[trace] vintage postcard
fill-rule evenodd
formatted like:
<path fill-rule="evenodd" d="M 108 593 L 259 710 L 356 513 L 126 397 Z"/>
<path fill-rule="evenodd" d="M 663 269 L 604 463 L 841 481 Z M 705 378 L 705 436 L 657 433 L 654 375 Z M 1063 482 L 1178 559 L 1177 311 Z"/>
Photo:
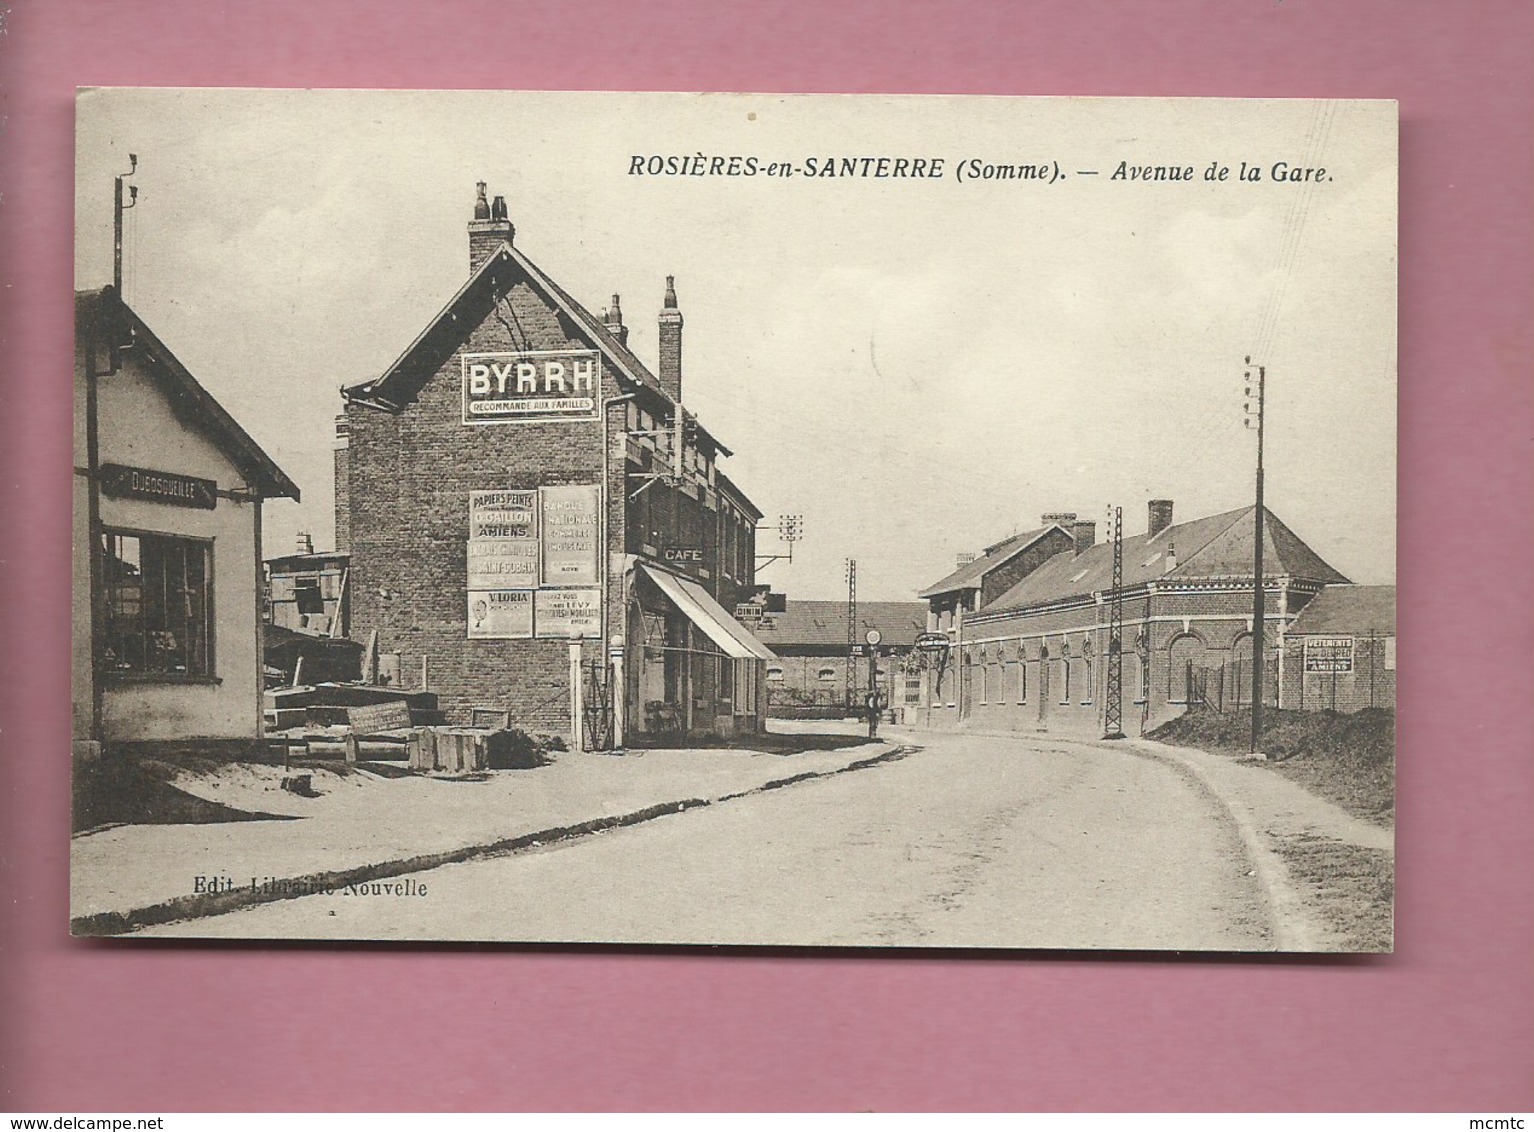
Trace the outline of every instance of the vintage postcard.
<path fill-rule="evenodd" d="M 1320 952 L 1391 950 L 1394 852 L 1397 107 L 1376 101 L 123 89 L 86 89 L 77 101 L 72 930 L 82 935 L 371 940 Z"/>

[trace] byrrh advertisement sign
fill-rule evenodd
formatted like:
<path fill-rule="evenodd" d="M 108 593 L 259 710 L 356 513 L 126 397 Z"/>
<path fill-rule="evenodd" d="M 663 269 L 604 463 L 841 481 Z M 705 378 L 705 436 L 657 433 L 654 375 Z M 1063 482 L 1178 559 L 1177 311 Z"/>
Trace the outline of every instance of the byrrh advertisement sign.
<path fill-rule="evenodd" d="M 464 422 L 472 424 L 596 418 L 599 360 L 595 351 L 566 350 L 507 353 L 468 353 L 462 354 Z"/>

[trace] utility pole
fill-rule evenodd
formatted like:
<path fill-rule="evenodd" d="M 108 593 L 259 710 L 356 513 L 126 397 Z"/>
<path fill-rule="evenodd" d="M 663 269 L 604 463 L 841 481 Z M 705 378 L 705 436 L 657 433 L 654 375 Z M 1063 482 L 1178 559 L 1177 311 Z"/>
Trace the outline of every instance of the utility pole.
<path fill-rule="evenodd" d="M 1110 598 L 1110 620 L 1107 650 L 1104 739 L 1124 739 L 1122 720 L 1122 630 L 1123 608 L 1122 535 L 1122 510 L 1118 507 L 1110 507 L 1109 516 L 1113 551 L 1112 560 L 1112 586 Z"/>
<path fill-rule="evenodd" d="M 107 568 L 100 500 L 99 406 L 99 379 L 119 372 L 123 323 L 108 303 L 101 303 L 86 365 L 86 426 L 87 502 L 89 539 L 88 561 L 91 613 L 92 708 L 90 725 L 91 741 L 99 745 L 104 742 L 104 668 Z M 129 154 L 130 171 L 114 178 L 114 238 L 112 303 L 122 302 L 123 273 L 122 258 L 124 212 L 136 203 L 137 186 L 128 186 L 128 204 L 124 203 L 125 180 L 136 172 L 137 155 Z M 102 336 L 106 339 L 107 370 L 103 372 L 96 368 Z"/>
<path fill-rule="evenodd" d="M 123 220 L 125 211 L 134 207 L 138 190 L 136 186 L 128 186 L 129 196 L 128 204 L 124 203 L 124 184 L 127 177 L 131 177 L 136 172 L 137 154 L 129 154 L 130 172 L 116 177 L 114 183 L 114 234 L 113 287 L 120 299 L 122 295 L 123 281 Z"/>
<path fill-rule="evenodd" d="M 856 653 L 857 649 L 856 618 L 857 605 L 856 596 L 856 560 L 848 557 L 846 564 L 847 598 L 846 621 L 846 641 L 847 645 L 845 707 L 849 710 L 854 708 L 856 701 Z"/>
<path fill-rule="evenodd" d="M 1265 414 L 1265 366 L 1259 364 L 1256 368 L 1256 403 L 1255 426 L 1257 434 L 1254 528 L 1254 584 L 1252 642 L 1253 659 L 1252 668 L 1252 717 L 1250 751 L 1257 754 L 1260 746 L 1262 719 L 1264 672 L 1264 631 L 1265 601 L 1263 565 L 1264 521 L 1264 436 Z M 1247 355 L 1245 362 L 1247 428 L 1252 426 L 1252 359 Z"/>

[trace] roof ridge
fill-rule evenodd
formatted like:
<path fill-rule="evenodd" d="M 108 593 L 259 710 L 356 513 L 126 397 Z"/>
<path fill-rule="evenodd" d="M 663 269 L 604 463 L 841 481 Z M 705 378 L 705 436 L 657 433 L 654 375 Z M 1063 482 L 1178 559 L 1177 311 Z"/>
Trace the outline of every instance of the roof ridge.
<path fill-rule="evenodd" d="M 196 378 L 175 353 L 113 287 L 108 286 L 93 292 L 76 292 L 78 298 L 95 305 L 97 310 L 91 317 L 105 320 L 110 314 L 104 308 L 109 303 L 122 311 L 135 335 L 166 375 L 180 387 L 179 392 L 207 417 L 206 424 L 226 447 L 224 454 L 241 473 L 255 479 L 265 479 L 270 497 L 300 499 L 300 488 L 232 415 Z M 80 329 L 78 323 L 75 330 L 78 344 Z M 179 412 L 172 401 L 172 410 Z"/>
<path fill-rule="evenodd" d="M 1182 571 L 1184 567 L 1191 565 L 1195 559 L 1217 540 L 1232 531 L 1240 520 L 1253 512 L 1256 505 L 1254 504 L 1226 513 L 1232 516 L 1231 520 L 1208 538 L 1184 560 L 1179 555 L 1178 572 Z M 1204 522 L 1221 517 L 1218 515 L 1192 520 L 1182 526 L 1190 527 L 1200 522 Z M 1263 512 L 1271 514 L 1265 506 Z M 1176 539 L 1168 539 L 1169 543 L 1174 543 Z M 1177 529 L 1175 524 L 1169 531 Z"/>

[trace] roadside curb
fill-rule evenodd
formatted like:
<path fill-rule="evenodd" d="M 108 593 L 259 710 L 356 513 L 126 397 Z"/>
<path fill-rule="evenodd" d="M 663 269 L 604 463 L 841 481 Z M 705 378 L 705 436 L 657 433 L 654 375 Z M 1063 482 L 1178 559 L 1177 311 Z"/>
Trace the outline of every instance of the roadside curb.
<path fill-rule="evenodd" d="M 406 875 L 452 864 L 489 859 L 641 823 L 672 814 L 721 803 L 815 779 L 826 778 L 901 759 L 922 748 L 915 743 L 902 743 L 878 754 L 851 761 L 839 767 L 797 773 L 712 798 L 692 797 L 649 805 L 633 811 L 501 838 L 485 843 L 337 870 L 327 870 L 278 880 L 259 890 L 243 888 L 225 892 L 190 894 L 123 912 L 101 912 L 70 919 L 70 935 L 77 937 L 111 937 L 130 934 L 140 928 L 218 915 L 254 906 L 321 893 L 341 891 L 352 885 Z"/>
<path fill-rule="evenodd" d="M 1124 746 L 1137 754 L 1171 764 L 1190 777 L 1225 809 L 1237 831 L 1258 882 L 1269 905 L 1276 950 L 1288 952 L 1313 952 L 1325 950 L 1325 940 L 1332 934 L 1303 898 L 1286 864 L 1277 852 L 1267 846 L 1258 831 L 1251 810 L 1245 802 L 1220 787 L 1203 767 L 1171 746 L 1153 740 L 1135 738 L 1124 741 Z"/>

